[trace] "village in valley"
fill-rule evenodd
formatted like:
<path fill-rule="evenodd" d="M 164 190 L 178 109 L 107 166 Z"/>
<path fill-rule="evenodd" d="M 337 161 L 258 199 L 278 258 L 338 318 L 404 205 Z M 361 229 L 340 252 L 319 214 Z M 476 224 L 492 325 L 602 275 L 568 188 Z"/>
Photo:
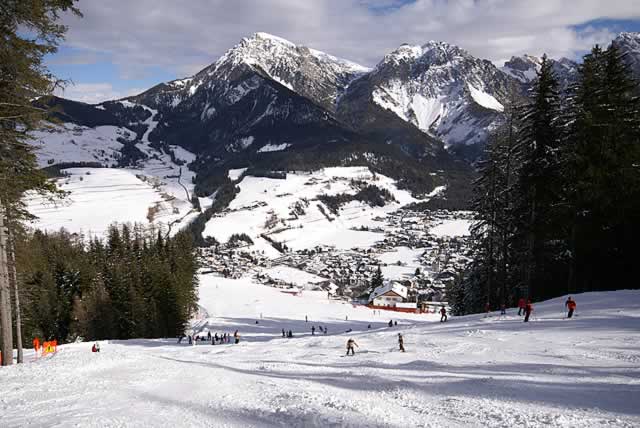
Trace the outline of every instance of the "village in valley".
<path fill-rule="evenodd" d="M 398 210 L 372 218 L 376 226 L 353 226 L 351 230 L 378 233 L 381 238 L 369 246 L 346 248 L 337 248 L 329 242 L 309 248 L 293 249 L 272 237 L 269 241 L 282 251 L 274 255 L 272 250 L 257 249 L 251 238 L 247 236 L 201 249 L 200 256 L 203 273 L 232 278 L 250 277 L 254 282 L 301 294 L 305 290 L 325 290 L 330 299 L 339 299 L 376 308 L 412 312 L 435 312 L 441 303 L 446 301 L 446 286 L 455 280 L 456 274 L 469 260 L 469 225 L 472 220 L 472 212 L 442 210 L 422 212 L 405 209 Z M 382 272 L 382 285 L 374 286 L 378 268 Z"/>

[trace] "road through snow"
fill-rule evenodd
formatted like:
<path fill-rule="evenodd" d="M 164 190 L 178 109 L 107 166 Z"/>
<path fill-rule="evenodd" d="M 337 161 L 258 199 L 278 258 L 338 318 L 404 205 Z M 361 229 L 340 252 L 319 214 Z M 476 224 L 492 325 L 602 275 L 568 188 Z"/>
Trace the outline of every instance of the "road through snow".
<path fill-rule="evenodd" d="M 112 341 L 102 343 L 102 353 L 92 355 L 89 342 L 61 346 L 57 355 L 36 361 L 27 352 L 28 364 L 0 369 L 0 426 L 5 427 L 40 426 L 296 426 L 364 426 L 373 427 L 446 426 L 499 427 L 507 426 L 604 426 L 627 427 L 640 426 L 640 291 L 577 294 L 578 316 L 570 321 L 562 319 L 562 298 L 536 305 L 533 321 L 525 325 L 512 309 L 508 315 L 454 317 L 441 325 L 435 315 L 394 314 L 374 315 L 371 310 L 327 299 L 324 293 L 305 291 L 297 297 L 243 280 L 229 280 L 204 275 L 200 288 L 201 304 L 211 317 L 196 321 L 197 330 L 232 333 L 237 327 L 242 337 L 240 345 L 178 345 L 175 339 Z M 345 357 L 345 341 L 351 336 L 359 344 L 355 356 Z M 397 351 L 397 332 L 404 333 L 406 354 Z M 326 325 L 330 334 L 311 335 L 311 326 Z M 294 339 L 282 339 L 281 328 L 293 330 Z M 388 318 L 398 319 L 398 327 L 387 327 Z"/>

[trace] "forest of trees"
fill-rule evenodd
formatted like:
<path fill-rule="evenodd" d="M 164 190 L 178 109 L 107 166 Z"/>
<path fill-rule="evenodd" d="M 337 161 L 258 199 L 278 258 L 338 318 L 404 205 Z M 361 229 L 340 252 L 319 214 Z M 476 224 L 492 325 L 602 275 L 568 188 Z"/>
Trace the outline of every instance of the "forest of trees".
<path fill-rule="evenodd" d="M 479 177 L 475 183 L 475 199 L 476 221 L 472 229 L 473 261 L 448 291 L 454 312 L 458 314 L 480 312 L 487 302 L 495 309 L 502 304 L 511 306 L 520 296 L 535 301 L 575 292 L 632 288 L 638 288 L 637 246 L 640 241 L 640 122 L 639 85 L 632 78 L 618 49 L 613 44 L 607 49 L 595 48 L 583 58 L 577 82 L 561 94 L 550 63 L 545 56 L 527 103 L 515 103 L 507 108 L 504 122 L 493 134 L 479 168 Z"/>
<path fill-rule="evenodd" d="M 82 237 L 62 231 L 55 233 L 33 232 L 16 241 L 16 254 L 22 309 L 22 331 L 27 343 L 35 336 L 45 339 L 56 339 L 60 342 L 69 342 L 81 337 L 85 340 L 172 337 L 182 334 L 197 304 L 197 265 L 192 240 L 189 234 L 182 232 L 168 239 L 160 232 L 150 232 L 140 225 L 110 226 L 106 239 L 85 241 Z"/>

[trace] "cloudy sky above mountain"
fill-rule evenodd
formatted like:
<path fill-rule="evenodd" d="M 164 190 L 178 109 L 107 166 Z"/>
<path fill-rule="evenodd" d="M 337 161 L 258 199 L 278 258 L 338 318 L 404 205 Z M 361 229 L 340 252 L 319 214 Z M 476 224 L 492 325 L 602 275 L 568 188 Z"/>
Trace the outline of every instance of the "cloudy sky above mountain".
<path fill-rule="evenodd" d="M 131 95 L 160 82 L 190 75 L 214 61 L 243 37 L 262 31 L 373 67 L 383 56 L 403 43 L 422 44 L 430 40 L 446 41 L 458 45 L 478 57 L 489 59 L 500 65 L 513 55 L 546 53 L 553 57 L 577 58 L 595 43 L 606 44 L 620 31 L 640 31 L 640 0 L 535 0 L 210 0 L 194 0 L 180 2 L 169 0 L 111 0 L 78 2 L 85 18 L 65 17 L 69 32 L 60 52 L 49 60 L 49 65 L 58 76 L 75 82 L 61 95 L 86 102 L 94 102 Z"/>

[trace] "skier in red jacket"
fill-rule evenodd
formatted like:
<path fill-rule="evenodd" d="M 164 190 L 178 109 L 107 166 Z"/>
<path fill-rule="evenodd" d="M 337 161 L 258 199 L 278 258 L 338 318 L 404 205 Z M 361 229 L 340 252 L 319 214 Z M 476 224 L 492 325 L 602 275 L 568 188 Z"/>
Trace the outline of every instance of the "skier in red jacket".
<path fill-rule="evenodd" d="M 568 310 L 567 318 L 572 318 L 574 312 L 576 308 L 576 302 L 570 297 L 569 296 L 566 302 L 565 301 L 565 306 Z"/>
<path fill-rule="evenodd" d="M 526 307 L 524 298 L 520 298 L 518 302 L 518 307 L 519 309 L 518 314 L 519 316 L 523 315 L 524 312 Z"/>

